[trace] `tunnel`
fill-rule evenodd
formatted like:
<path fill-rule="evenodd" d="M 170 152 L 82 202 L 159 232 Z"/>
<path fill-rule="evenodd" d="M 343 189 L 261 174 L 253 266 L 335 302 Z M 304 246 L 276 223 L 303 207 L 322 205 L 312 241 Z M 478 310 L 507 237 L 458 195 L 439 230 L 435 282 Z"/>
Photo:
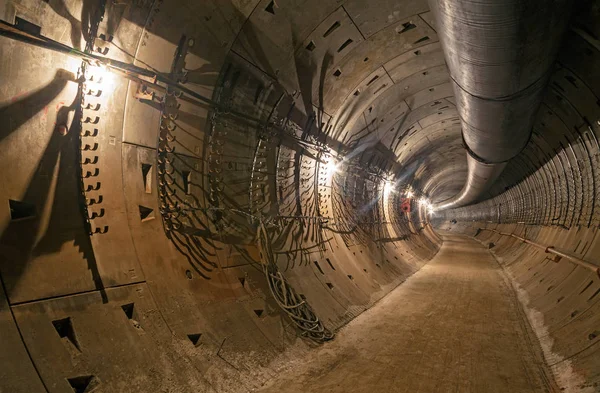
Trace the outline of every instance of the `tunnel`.
<path fill-rule="evenodd" d="M 0 11 L 0 393 L 226 392 L 594 393 L 600 388 L 600 0 L 170 0 L 3 0 Z"/>

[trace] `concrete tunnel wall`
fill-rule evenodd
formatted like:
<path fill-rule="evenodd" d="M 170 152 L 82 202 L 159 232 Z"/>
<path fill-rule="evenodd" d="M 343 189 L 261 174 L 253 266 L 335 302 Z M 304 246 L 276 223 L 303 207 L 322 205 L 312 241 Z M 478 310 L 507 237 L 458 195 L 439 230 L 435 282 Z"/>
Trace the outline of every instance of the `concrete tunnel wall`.
<path fill-rule="evenodd" d="M 278 268 L 329 330 L 335 331 L 397 286 L 434 256 L 441 243 L 416 199 L 444 200 L 460 191 L 466 170 L 458 117 L 444 59 L 426 1 L 325 0 L 300 2 L 246 1 L 108 1 L 94 40 L 88 31 L 97 19 L 98 1 L 10 0 L 0 6 L 0 19 L 12 23 L 31 22 L 48 38 L 166 74 L 214 102 L 201 104 L 169 92 L 151 95 L 136 83 L 87 66 L 85 84 L 73 81 L 81 74 L 82 61 L 0 37 L 0 128 L 0 199 L 0 339 L 0 392 L 132 391 L 246 391 L 260 386 L 313 345 L 302 339 L 272 297 L 259 263 L 262 254 L 255 242 L 260 221 L 268 223 Z M 598 145 L 599 123 L 598 2 L 584 2 L 567 37 L 545 103 L 555 115 L 540 113 L 540 126 L 522 157 L 506 171 L 487 203 L 434 216 L 433 223 L 443 229 L 454 216 L 459 222 L 448 227 L 473 235 L 475 226 L 490 225 L 491 204 L 502 202 L 501 223 L 514 226 L 528 217 L 528 235 L 559 245 L 598 263 Z M 559 346 L 551 351 L 571 360 L 584 385 L 598 384 L 600 365 L 594 361 L 597 319 L 598 279 L 563 262 L 548 270 L 542 255 L 500 238 L 493 247 L 531 299 L 529 306 L 541 312 Z M 536 272 L 558 282 L 567 274 L 571 281 L 546 292 L 546 283 L 527 278 Z M 414 194 L 409 215 L 400 210 L 407 185 Z M 552 173 L 566 159 L 581 172 Z M 336 174 L 325 163 L 340 160 Z M 65 137 L 58 130 L 63 123 L 70 129 Z"/>

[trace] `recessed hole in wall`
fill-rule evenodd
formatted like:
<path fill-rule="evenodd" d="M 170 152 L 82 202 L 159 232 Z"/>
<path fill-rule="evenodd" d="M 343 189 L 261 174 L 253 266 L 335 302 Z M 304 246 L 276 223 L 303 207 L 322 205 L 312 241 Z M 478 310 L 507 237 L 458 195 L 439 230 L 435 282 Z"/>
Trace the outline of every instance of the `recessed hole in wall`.
<path fill-rule="evenodd" d="M 81 351 L 72 322 L 70 317 L 52 321 L 52 323 L 60 338 L 66 339 L 79 351 Z"/>
<path fill-rule="evenodd" d="M 369 57 L 365 57 L 363 60 L 363 62 L 367 62 L 369 59 Z"/>
<path fill-rule="evenodd" d="M 413 21 L 410 21 L 402 24 L 402 29 L 398 30 L 399 35 L 400 34 L 416 28 L 416 25 L 411 22 Z"/>
<path fill-rule="evenodd" d="M 414 42 L 414 44 L 422 43 L 423 42 L 427 41 L 431 38 L 427 37 L 429 36 L 425 36 L 421 38 Z"/>
<path fill-rule="evenodd" d="M 379 268 L 380 268 L 382 267 L 378 264 L 375 265 Z"/>
<path fill-rule="evenodd" d="M 363 269 L 364 272 L 367 273 L 368 273 L 367 269 Z"/>
<path fill-rule="evenodd" d="M 134 315 L 134 303 L 130 303 L 126 304 L 121 306 L 121 307 L 123 311 L 129 320 L 133 319 Z"/>
<path fill-rule="evenodd" d="M 150 194 L 152 191 L 152 165 L 143 163 L 141 165 L 143 179 L 143 183 L 144 187 L 146 193 Z"/>
<path fill-rule="evenodd" d="M 261 94 L 264 90 L 264 88 L 262 85 L 258 85 L 255 92 L 254 99 L 254 104 L 257 104 L 259 101 Z"/>
<path fill-rule="evenodd" d="M 22 220 L 32 218 L 34 218 L 36 214 L 36 210 L 35 205 L 25 202 L 13 200 L 9 200 L 9 205 L 11 220 L 13 221 L 18 220 Z"/>
<path fill-rule="evenodd" d="M 201 345 L 200 344 L 200 339 L 202 335 L 201 333 L 198 333 L 194 334 L 188 334 L 187 336 L 190 341 L 195 346 Z"/>
<path fill-rule="evenodd" d="M 191 178 L 191 171 L 184 171 L 186 170 L 182 171 L 183 185 L 183 189 L 186 194 L 191 194 L 191 183 L 192 185 Z"/>
<path fill-rule="evenodd" d="M 358 91 L 357 89 L 354 93 L 354 96 L 358 96 L 360 93 L 359 89 Z"/>
<path fill-rule="evenodd" d="M 374 95 L 376 95 L 387 87 L 387 84 L 384 84 L 376 90 L 373 94 Z"/>
<path fill-rule="evenodd" d="M 339 21 L 336 21 L 323 35 L 324 38 L 328 36 L 341 26 L 341 25 Z"/>
<path fill-rule="evenodd" d="M 337 69 L 334 73 L 333 75 L 337 77 L 339 77 L 342 73 L 340 69 Z"/>
<path fill-rule="evenodd" d="M 31 34 L 36 35 L 40 35 L 41 33 L 41 27 L 37 25 L 19 17 L 15 17 L 15 26 L 19 29 Z"/>
<path fill-rule="evenodd" d="M 193 278 L 192 272 L 189 269 L 185 271 L 186 278 L 190 280 Z"/>
<path fill-rule="evenodd" d="M 600 293 L 600 287 L 599 289 L 594 292 L 594 294 L 587 300 L 589 301 L 591 300 Z"/>
<path fill-rule="evenodd" d="M 429 91 L 432 92 L 434 91 L 434 88 L 429 88 Z"/>
<path fill-rule="evenodd" d="M 353 276 L 351 275 L 347 275 L 347 277 L 351 280 L 353 280 Z"/>
<path fill-rule="evenodd" d="M 316 47 L 313 41 L 310 41 L 308 45 L 307 44 L 306 48 L 308 51 L 313 51 L 315 48 Z"/>
<path fill-rule="evenodd" d="M 493 242 L 489 242 L 488 245 L 488 249 L 491 249 L 496 246 L 495 245 Z"/>
<path fill-rule="evenodd" d="M 588 339 L 591 340 L 593 340 L 598 337 L 599 334 L 600 336 L 600 331 L 595 331 L 593 332 L 588 335 Z"/>
<path fill-rule="evenodd" d="M 421 74 L 425 76 L 429 74 L 429 72 L 427 71 L 426 71 Z"/>
<path fill-rule="evenodd" d="M 332 283 L 327 282 L 326 285 L 327 285 L 329 289 L 333 289 L 334 287 L 332 284 Z"/>
<path fill-rule="evenodd" d="M 320 273 L 324 275 L 325 274 L 323 270 L 321 268 L 318 262 L 316 261 L 314 261 L 314 265 L 316 266 Z"/>
<path fill-rule="evenodd" d="M 139 212 L 141 221 L 144 222 L 151 220 L 155 218 L 153 209 L 140 205 L 139 206 Z"/>
<path fill-rule="evenodd" d="M 578 314 L 578 311 L 577 310 L 573 311 L 570 315 L 572 319 L 573 318 Z"/>
<path fill-rule="evenodd" d="M 242 286 L 243 288 L 245 285 L 246 279 L 244 278 L 246 277 L 239 277 L 238 279 L 240 283 Z"/>
<path fill-rule="evenodd" d="M 373 77 L 367 84 L 367 86 L 371 85 L 374 81 L 378 79 L 380 77 L 377 75 Z"/>
<path fill-rule="evenodd" d="M 419 50 L 415 51 L 414 50 L 414 54 L 417 56 L 421 55 L 421 51 Z"/>
<path fill-rule="evenodd" d="M 275 14 L 274 10 L 275 6 L 275 1 L 271 1 L 267 6 L 265 9 L 265 11 L 274 15 Z"/>
<path fill-rule="evenodd" d="M 338 48 L 337 52 L 340 53 L 342 51 L 354 41 L 352 39 L 348 39 Z"/>
<path fill-rule="evenodd" d="M 564 78 L 575 87 L 577 88 L 578 86 L 576 82 L 576 80 L 573 76 L 567 75 Z"/>
<path fill-rule="evenodd" d="M 397 256 L 395 256 L 393 257 L 397 260 L 399 260 Z"/>
<path fill-rule="evenodd" d="M 264 310 L 262 309 L 256 309 L 254 310 L 253 310 L 256 315 L 260 318 L 263 314 Z"/>
<path fill-rule="evenodd" d="M 326 260 L 329 265 L 331 269 L 335 271 L 335 269 L 331 262 L 329 258 L 326 258 Z"/>
<path fill-rule="evenodd" d="M 564 298 L 564 296 L 562 296 L 557 299 L 557 303 L 560 303 Z"/>
<path fill-rule="evenodd" d="M 593 283 L 594 282 L 593 280 L 591 281 L 581 290 L 579 294 L 581 294 L 587 290 Z"/>
<path fill-rule="evenodd" d="M 66 378 L 69 384 L 75 393 L 86 393 L 91 392 L 96 389 L 100 382 L 95 376 L 91 375 L 84 376 L 79 376 L 71 378 Z"/>

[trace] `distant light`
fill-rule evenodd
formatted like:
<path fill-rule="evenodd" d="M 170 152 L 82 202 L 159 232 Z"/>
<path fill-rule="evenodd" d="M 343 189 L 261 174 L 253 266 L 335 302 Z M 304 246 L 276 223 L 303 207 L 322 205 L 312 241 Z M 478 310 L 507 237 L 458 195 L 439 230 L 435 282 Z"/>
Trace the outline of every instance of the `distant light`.
<path fill-rule="evenodd" d="M 384 184 L 384 196 L 388 197 L 390 193 L 395 193 L 396 191 L 394 185 L 394 183 L 389 180 L 386 180 Z"/>
<path fill-rule="evenodd" d="M 409 191 L 406 192 L 406 197 L 408 198 L 412 198 L 413 196 L 413 192 L 409 190 Z"/>
<path fill-rule="evenodd" d="M 422 198 L 419 200 L 419 204 L 423 205 L 427 205 L 429 204 L 429 200 L 428 202 L 427 198 Z"/>

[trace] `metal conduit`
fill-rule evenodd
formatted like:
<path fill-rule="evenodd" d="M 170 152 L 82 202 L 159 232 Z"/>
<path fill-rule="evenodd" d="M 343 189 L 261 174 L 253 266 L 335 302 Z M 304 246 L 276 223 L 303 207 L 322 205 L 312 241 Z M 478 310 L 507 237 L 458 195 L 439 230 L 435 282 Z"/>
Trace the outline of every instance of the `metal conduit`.
<path fill-rule="evenodd" d="M 514 234 L 511 234 L 498 231 L 494 229 L 483 228 L 479 228 L 479 230 L 485 230 L 489 231 L 505 236 L 509 236 L 517 239 L 525 243 L 533 246 L 542 250 L 547 253 L 551 253 L 560 257 L 560 258 L 564 258 L 577 265 L 581 266 L 594 272 L 600 277 L 600 267 L 590 262 L 555 249 L 554 246 L 546 246 L 532 241 Z"/>
<path fill-rule="evenodd" d="M 463 190 L 452 198 L 434 205 L 437 210 L 463 206 L 478 201 L 501 174 L 508 161 L 520 153 L 530 139 L 533 122 L 569 17 L 572 1 L 566 0 L 534 1 L 530 0 L 428 0 L 436 21 L 436 27 L 449 69 L 459 115 L 461 120 L 463 140 L 467 151 L 468 173 Z"/>

